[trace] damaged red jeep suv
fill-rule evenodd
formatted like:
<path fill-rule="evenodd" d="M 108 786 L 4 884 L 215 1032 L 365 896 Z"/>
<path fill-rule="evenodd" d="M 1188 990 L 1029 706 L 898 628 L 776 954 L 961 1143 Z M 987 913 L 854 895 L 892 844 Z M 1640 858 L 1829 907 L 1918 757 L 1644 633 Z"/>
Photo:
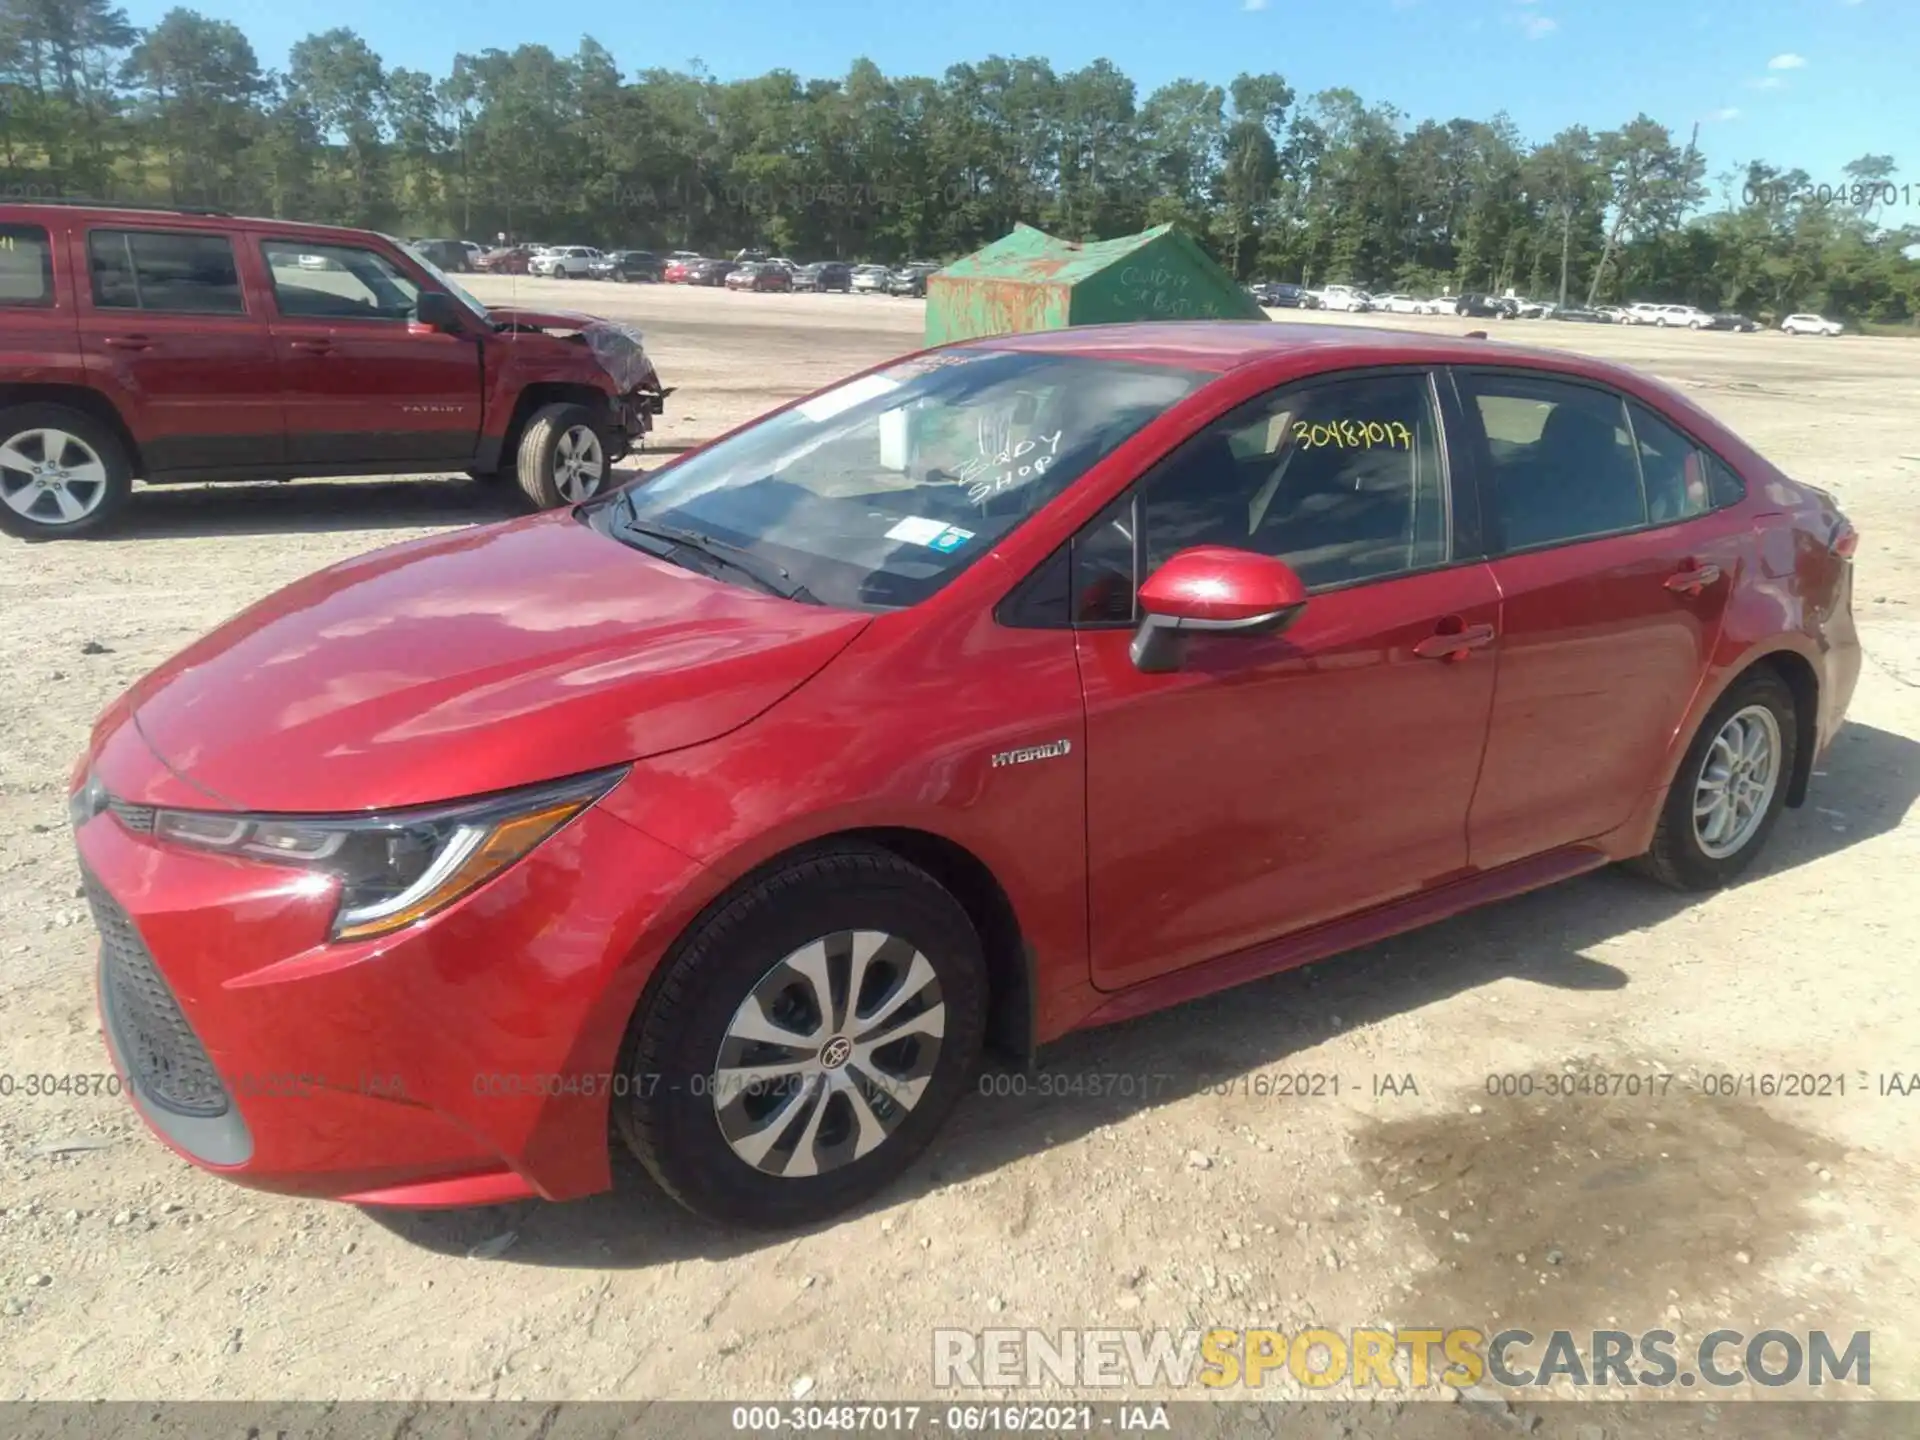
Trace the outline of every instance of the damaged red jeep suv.
<path fill-rule="evenodd" d="M 635 329 L 582 314 L 486 307 L 409 245 L 369 231 L 186 211 L 0 204 L 0 529 L 29 538 L 75 537 L 104 531 L 126 505 L 134 478 L 153 483 L 464 471 L 478 477 L 510 477 L 543 509 L 590 499 L 660 414 L 666 395 Z"/>

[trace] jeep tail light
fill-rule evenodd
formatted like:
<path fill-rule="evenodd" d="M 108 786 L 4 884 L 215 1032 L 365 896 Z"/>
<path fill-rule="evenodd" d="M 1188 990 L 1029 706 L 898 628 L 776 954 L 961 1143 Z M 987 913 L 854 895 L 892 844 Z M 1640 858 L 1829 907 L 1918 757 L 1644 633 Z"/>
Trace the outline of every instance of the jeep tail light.
<path fill-rule="evenodd" d="M 1829 548 L 1832 554 L 1840 558 L 1850 560 L 1854 557 L 1858 544 L 1859 537 L 1857 532 L 1850 522 L 1843 518 L 1837 522 L 1829 542 Z"/>

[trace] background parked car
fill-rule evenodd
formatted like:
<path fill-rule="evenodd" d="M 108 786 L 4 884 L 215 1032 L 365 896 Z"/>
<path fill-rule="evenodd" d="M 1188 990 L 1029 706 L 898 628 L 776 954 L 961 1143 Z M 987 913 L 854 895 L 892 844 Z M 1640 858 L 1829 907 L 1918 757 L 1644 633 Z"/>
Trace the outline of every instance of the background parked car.
<path fill-rule="evenodd" d="M 861 264 L 854 268 L 850 284 L 853 291 L 863 293 L 886 293 L 888 281 L 892 273 L 887 266 L 875 264 Z"/>
<path fill-rule="evenodd" d="M 1623 323 L 1631 325 L 1645 325 L 1654 324 L 1659 313 L 1665 307 L 1655 302 L 1635 302 L 1628 305 L 1623 312 Z"/>
<path fill-rule="evenodd" d="M 730 290 L 773 291 L 790 291 L 793 285 L 793 276 L 785 267 L 769 262 L 758 262 L 736 266 L 724 276 L 724 286 Z"/>
<path fill-rule="evenodd" d="M 1373 303 L 1373 308 L 1390 314 L 1418 314 L 1423 312 L 1423 303 L 1411 294 L 1396 292 L 1376 298 Z"/>
<path fill-rule="evenodd" d="M 1501 318 L 1504 314 L 1504 308 L 1497 298 L 1479 292 L 1467 292 L 1457 298 L 1454 313 L 1462 317 Z"/>
<path fill-rule="evenodd" d="M 533 257 L 529 265 L 530 273 L 540 277 L 560 279 L 590 279 L 592 262 L 604 258 L 602 252 L 590 246 L 558 246 Z"/>
<path fill-rule="evenodd" d="M 691 276 L 694 268 L 708 262 L 704 257 L 677 255 L 669 258 L 661 276 L 665 283 L 691 283 Z"/>
<path fill-rule="evenodd" d="M 738 262 L 713 259 L 707 259 L 693 263 L 687 268 L 686 277 L 687 283 L 698 286 L 719 287 L 723 286 L 728 275 L 738 267 Z"/>
<path fill-rule="evenodd" d="M 793 276 L 793 289 L 803 291 L 848 293 L 852 287 L 853 267 L 843 262 L 825 261 L 802 266 Z"/>
<path fill-rule="evenodd" d="M 1363 311 L 1369 306 L 1367 293 L 1355 287 L 1343 284 L 1327 285 L 1319 292 L 1323 308 L 1333 311 Z"/>
<path fill-rule="evenodd" d="M 887 292 L 892 295 L 906 297 L 924 297 L 927 292 L 927 278 L 940 267 L 929 262 L 910 262 L 892 273 L 887 282 Z"/>
<path fill-rule="evenodd" d="M 620 250 L 603 255 L 589 264 L 589 273 L 592 278 L 620 282 L 657 282 L 662 278 L 663 264 L 653 252 L 641 250 Z"/>
<path fill-rule="evenodd" d="M 1621 307 L 1613 306 L 1598 306 L 1595 311 L 1602 321 L 1609 323 L 1622 323 L 1625 312 Z"/>
<path fill-rule="evenodd" d="M 1807 334 L 1829 336 L 1839 336 L 1845 328 L 1839 323 L 1828 320 L 1818 314 L 1802 313 L 1787 316 L 1782 322 L 1780 327 L 1783 332 L 1792 335 Z"/>
<path fill-rule="evenodd" d="M 1559 321 L 1581 323 L 1606 323 L 1606 317 L 1597 310 L 1577 305 L 1556 305 L 1549 308 L 1547 317 Z"/>
<path fill-rule="evenodd" d="M 1723 312 L 1714 314 L 1706 328 L 1718 330 L 1726 330 L 1741 333 L 1753 333 L 1759 329 L 1758 324 L 1750 318 L 1737 312 Z"/>
<path fill-rule="evenodd" d="M 526 245 L 515 245 L 486 252 L 476 263 L 476 269 L 484 273 L 499 274 L 527 274 L 534 247 Z"/>
<path fill-rule="evenodd" d="M 469 271 L 473 268 L 472 256 L 465 243 L 453 240 L 428 238 L 412 243 L 413 249 L 441 270 L 454 273 Z"/>

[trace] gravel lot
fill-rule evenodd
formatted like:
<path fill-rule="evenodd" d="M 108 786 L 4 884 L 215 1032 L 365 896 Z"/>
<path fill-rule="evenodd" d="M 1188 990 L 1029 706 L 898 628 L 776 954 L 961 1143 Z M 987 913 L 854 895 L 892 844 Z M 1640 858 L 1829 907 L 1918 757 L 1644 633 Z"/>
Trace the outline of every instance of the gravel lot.
<path fill-rule="evenodd" d="M 1695 903 L 1606 872 L 1173 1012 L 1064 1043 L 1047 1072 L 1164 1075 L 1148 1097 L 974 1096 L 911 1179 L 863 1214 L 803 1236 L 741 1238 L 704 1230 L 628 1169 L 619 1192 L 585 1202 L 398 1217 L 256 1194 L 197 1174 L 148 1137 L 122 1099 L 101 1095 L 0 1099 L 0 1398 L 772 1397 L 927 1397 L 933 1326 L 1521 1324 L 1531 1329 L 1872 1329 L 1875 1394 L 1920 1399 L 1920 1096 L 1881 1095 L 1880 1076 L 1920 1073 L 1915 937 L 1920 936 L 1920 512 L 1920 345 L 1852 337 L 1835 341 L 1493 321 L 1494 332 L 1619 357 L 1682 384 L 1793 472 L 1836 492 L 1863 533 L 1857 607 L 1868 658 L 1851 716 L 1804 810 L 1787 813 L 1751 882 Z M 65 829 L 63 783 L 93 716 L 138 675 L 252 600 L 322 565 L 379 545 L 510 514 L 506 490 L 448 479 L 143 490 L 121 535 L 101 542 L 0 548 L 0 1041 L 5 1074 L 104 1072 L 90 983 L 92 942 Z M 878 297 L 749 295 L 578 282 L 478 280 L 482 298 L 595 310 L 640 322 L 673 396 L 660 447 L 694 443 L 793 395 L 918 344 L 921 302 Z M 1652 1099 L 1497 1099 L 1488 1073 L 1556 1070 L 1567 1063 L 1677 1078 Z M 1702 1074 L 1843 1073 L 1844 1098 L 1708 1098 Z M 1264 1076 L 1338 1075 L 1338 1096 L 1272 1098 Z M 1486 322 L 1397 318 L 1398 325 L 1459 331 Z"/>

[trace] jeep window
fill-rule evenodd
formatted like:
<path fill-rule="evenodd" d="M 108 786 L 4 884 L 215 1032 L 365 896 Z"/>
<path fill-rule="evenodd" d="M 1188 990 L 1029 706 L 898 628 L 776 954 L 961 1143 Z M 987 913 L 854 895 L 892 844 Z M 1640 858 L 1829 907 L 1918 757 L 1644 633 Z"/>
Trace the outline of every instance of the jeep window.
<path fill-rule="evenodd" d="M 95 229 L 88 234 L 88 246 L 94 305 L 100 308 L 188 314 L 245 314 L 231 239 L 208 233 Z"/>
<path fill-rule="evenodd" d="M 604 534 L 635 544 L 649 526 L 701 535 L 777 569 L 827 605 L 889 610 L 924 600 L 1076 481 L 1091 465 L 1210 378 L 1188 370 L 1073 355 L 971 348 L 911 358 L 823 393 L 678 461 L 588 507 L 582 517 Z"/>
<path fill-rule="evenodd" d="M 380 320 L 404 322 L 413 317 L 420 286 L 378 252 L 357 247 L 293 241 L 264 240 L 261 247 L 280 313 L 287 318 L 338 320 Z"/>
<path fill-rule="evenodd" d="M 490 325 L 493 323 L 485 305 L 452 278 L 415 245 L 387 236 L 394 244 L 418 264 L 431 278 L 471 312 L 477 319 Z"/>
<path fill-rule="evenodd" d="M 0 224 L 0 306 L 51 306 L 54 302 L 51 251 L 48 233 L 42 226 L 22 224 Z"/>

